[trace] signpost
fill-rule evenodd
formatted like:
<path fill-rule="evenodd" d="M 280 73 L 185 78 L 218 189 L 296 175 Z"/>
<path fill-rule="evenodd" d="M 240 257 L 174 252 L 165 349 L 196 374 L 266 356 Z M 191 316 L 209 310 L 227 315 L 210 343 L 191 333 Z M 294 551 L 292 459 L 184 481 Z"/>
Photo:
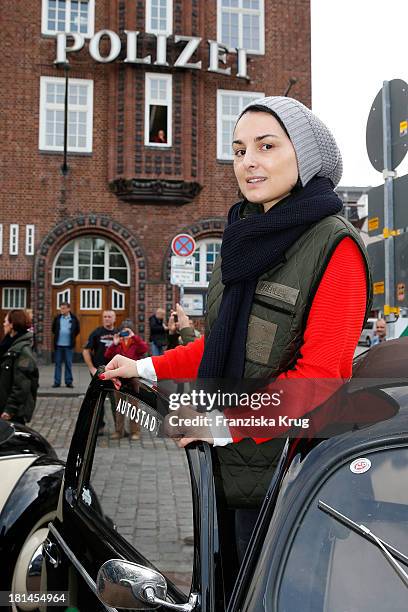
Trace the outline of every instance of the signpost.
<path fill-rule="evenodd" d="M 368 230 L 370 235 L 383 235 L 384 241 L 369 246 L 369 253 L 379 261 L 379 249 L 384 249 L 384 280 L 374 280 L 374 307 L 381 307 L 388 323 L 393 323 L 399 312 L 399 306 L 405 298 L 405 285 L 400 281 L 398 292 L 395 283 L 395 252 L 394 237 L 399 234 L 396 228 L 407 226 L 408 216 L 406 201 L 408 197 L 408 176 L 397 179 L 395 170 L 404 158 L 408 149 L 408 84 L 398 78 L 390 82 L 384 81 L 382 89 L 378 93 L 371 108 L 367 123 L 366 138 L 367 150 L 370 161 L 375 169 L 383 173 L 384 185 L 372 189 L 368 195 Z M 393 326 L 389 326 L 389 336 L 393 338 Z"/>
<path fill-rule="evenodd" d="M 180 286 L 180 301 L 182 301 L 184 294 L 184 285 L 192 285 L 194 282 L 195 270 L 195 260 L 192 254 L 195 252 L 196 246 L 195 240 L 188 234 L 181 233 L 175 236 L 172 241 L 171 246 L 173 254 L 171 258 L 171 284 Z"/>

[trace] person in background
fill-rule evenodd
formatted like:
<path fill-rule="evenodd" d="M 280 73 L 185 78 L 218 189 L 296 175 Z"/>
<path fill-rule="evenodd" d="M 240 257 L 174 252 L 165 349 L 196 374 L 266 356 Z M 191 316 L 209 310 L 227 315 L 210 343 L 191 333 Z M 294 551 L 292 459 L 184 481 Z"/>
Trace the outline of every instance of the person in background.
<path fill-rule="evenodd" d="M 376 323 L 376 332 L 371 344 L 371 346 L 374 346 L 383 342 L 387 340 L 386 333 L 387 335 L 386 326 L 386 322 L 383 318 L 379 318 Z"/>
<path fill-rule="evenodd" d="M 55 317 L 52 324 L 52 332 L 54 336 L 55 364 L 53 388 L 60 387 L 61 383 L 62 367 L 64 363 L 64 375 L 66 387 L 73 388 L 72 362 L 75 340 L 80 331 L 80 325 L 76 316 L 71 312 L 71 308 L 69 302 L 62 302 L 60 306 L 60 314 Z"/>
<path fill-rule="evenodd" d="M 144 356 L 148 351 L 148 345 L 139 336 L 134 333 L 134 323 L 130 320 L 124 320 L 120 326 L 119 333 L 115 334 L 113 338 L 113 343 L 105 350 L 105 360 L 109 361 L 116 355 L 123 355 L 136 360 Z M 115 432 L 109 437 L 113 440 L 117 440 L 125 436 L 125 416 L 115 411 Z M 138 440 L 140 436 L 140 426 L 130 419 L 129 425 L 130 431 L 130 440 Z"/>
<path fill-rule="evenodd" d="M 30 420 L 35 407 L 39 376 L 38 368 L 32 350 L 32 333 L 27 330 L 27 318 L 24 310 L 15 309 L 8 312 L 4 320 L 3 327 L 5 336 L 0 346 L 0 415 L 2 419 L 24 424 Z"/>
<path fill-rule="evenodd" d="M 156 313 L 149 318 L 150 334 L 150 338 L 151 354 L 157 356 L 163 354 L 166 346 L 167 339 L 166 337 L 167 327 L 164 323 L 165 312 L 163 308 L 157 308 Z"/>
<path fill-rule="evenodd" d="M 97 327 L 90 335 L 87 342 L 84 347 L 82 353 L 85 362 L 88 367 L 91 376 L 94 375 L 98 367 L 107 363 L 105 356 L 105 351 L 110 347 L 113 342 L 115 334 L 119 331 L 115 326 L 116 316 L 115 312 L 111 310 L 105 310 L 102 314 L 102 326 Z M 105 426 L 104 411 L 101 409 L 98 431 L 98 435 L 103 435 Z M 113 418 L 115 418 L 115 407 L 113 397 L 110 395 Z"/>
<path fill-rule="evenodd" d="M 168 329 L 167 344 L 167 350 L 175 348 L 181 344 L 184 345 L 194 341 L 201 336 L 199 332 L 194 329 L 193 323 L 185 312 L 181 305 L 177 303 L 176 306 L 176 310 L 172 311 L 167 325 Z"/>
<path fill-rule="evenodd" d="M 164 129 L 159 129 L 155 137 L 154 138 L 154 142 L 157 143 L 166 144 L 167 142 L 167 141 Z"/>

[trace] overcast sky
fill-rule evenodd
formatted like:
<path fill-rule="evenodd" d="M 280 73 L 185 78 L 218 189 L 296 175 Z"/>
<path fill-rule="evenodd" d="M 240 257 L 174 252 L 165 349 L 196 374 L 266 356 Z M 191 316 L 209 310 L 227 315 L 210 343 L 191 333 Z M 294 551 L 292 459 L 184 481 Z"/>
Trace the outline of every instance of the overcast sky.
<path fill-rule="evenodd" d="M 384 80 L 401 79 L 408 81 L 408 36 L 406 32 L 408 0 L 311 0 L 312 14 L 312 106 L 315 113 L 330 127 L 340 147 L 344 163 L 344 172 L 340 185 L 345 186 L 359 186 L 378 185 L 383 182 L 382 175 L 371 166 L 366 152 L 365 137 L 367 120 L 371 105 Z M 398 169 L 398 176 L 408 173 L 408 155 Z"/>

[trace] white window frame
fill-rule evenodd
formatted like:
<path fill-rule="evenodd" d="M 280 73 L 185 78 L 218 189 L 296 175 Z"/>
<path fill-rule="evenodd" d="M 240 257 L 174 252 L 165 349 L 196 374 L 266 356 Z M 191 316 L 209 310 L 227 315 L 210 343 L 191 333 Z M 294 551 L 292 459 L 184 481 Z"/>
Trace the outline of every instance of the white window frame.
<path fill-rule="evenodd" d="M 3 224 L 0 224 L 0 255 L 4 254 L 3 253 Z"/>
<path fill-rule="evenodd" d="M 164 148 L 168 148 L 172 146 L 172 108 L 173 98 L 172 75 L 160 73 L 151 73 L 147 72 L 145 76 L 145 146 Z M 155 143 L 149 141 L 150 133 L 150 106 L 153 105 L 167 106 L 167 143 Z M 153 79 L 166 81 L 167 84 L 166 89 L 167 98 L 164 104 L 162 100 L 151 100 L 151 82 Z"/>
<path fill-rule="evenodd" d="M 121 292 L 115 289 L 112 289 L 111 296 L 111 304 L 112 310 L 116 311 L 120 311 L 125 310 L 126 298 L 126 294 L 125 292 Z M 122 301 L 122 308 L 117 305 L 119 300 Z M 115 305 L 115 299 L 117 300 Z"/>
<path fill-rule="evenodd" d="M 9 243 L 9 254 L 14 256 L 18 255 L 19 247 L 19 225 L 17 224 L 10 224 Z"/>
<path fill-rule="evenodd" d="M 105 273 L 103 279 L 79 279 L 79 239 L 74 239 L 73 276 L 65 279 L 59 282 L 55 282 L 55 272 L 56 264 L 61 253 L 68 243 L 62 247 L 53 261 L 52 272 L 53 285 L 58 286 L 68 282 L 93 283 L 93 284 L 98 283 L 112 282 L 116 283 L 120 286 L 126 287 L 130 286 L 130 281 L 131 271 L 128 258 L 120 247 L 115 243 L 103 236 L 100 236 L 91 234 L 82 237 L 93 238 L 101 238 L 105 240 L 105 258 L 104 269 Z M 109 244 L 113 244 L 117 248 L 118 248 L 125 261 L 128 274 L 128 283 L 122 283 L 116 279 L 109 276 L 110 267 L 109 262 Z"/>
<path fill-rule="evenodd" d="M 61 77 L 54 77 L 42 76 L 40 79 L 40 111 L 39 134 L 39 149 L 43 151 L 54 151 L 63 152 L 63 145 L 46 145 L 46 113 L 47 109 L 64 111 L 64 104 L 58 103 L 47 103 L 46 99 L 47 89 L 47 84 L 52 82 L 60 84 L 65 84 L 65 79 Z M 68 146 L 68 153 L 92 153 L 93 137 L 93 80 L 87 79 L 83 79 L 69 78 L 69 85 L 81 85 L 87 87 L 87 104 L 83 107 L 76 106 L 75 110 L 81 109 L 82 112 L 86 112 L 87 117 L 86 122 L 86 137 L 87 145 L 84 147 L 76 147 Z M 69 103 L 68 105 L 68 113 L 69 111 Z"/>
<path fill-rule="evenodd" d="M 30 256 L 34 255 L 35 237 L 35 225 L 31 224 L 27 224 L 25 228 L 25 254 L 29 256 Z"/>
<path fill-rule="evenodd" d="M 93 287 L 91 288 L 80 288 L 80 311 L 101 311 L 102 309 L 102 288 L 97 288 Z M 85 294 L 89 294 L 90 296 L 90 292 L 94 292 L 98 296 L 99 306 L 98 308 L 84 308 L 83 305 L 83 297 Z"/>
<path fill-rule="evenodd" d="M 233 160 L 232 142 L 231 140 L 230 154 L 226 155 L 223 151 L 222 130 L 222 122 L 224 117 L 222 113 L 222 97 L 226 95 L 241 98 L 251 96 L 255 99 L 263 98 L 266 94 L 260 92 L 233 90 L 227 90 L 219 89 L 217 92 L 217 160 L 226 160 L 230 161 Z M 239 113 L 243 109 L 245 105 L 242 99 L 238 107 L 240 108 Z M 231 119 L 230 115 L 227 119 Z"/>
<path fill-rule="evenodd" d="M 192 288 L 204 288 L 208 287 L 208 282 L 206 278 L 207 272 L 207 245 L 211 243 L 215 243 L 222 244 L 222 238 L 217 236 L 213 236 L 208 238 L 197 241 L 196 246 L 196 251 L 199 250 L 199 260 L 200 280 L 189 284 L 185 287 Z"/>
<path fill-rule="evenodd" d="M 56 306 L 59 310 L 61 303 L 66 302 L 71 303 L 71 290 L 72 289 L 68 288 L 61 291 L 57 292 L 56 299 Z"/>
<path fill-rule="evenodd" d="M 152 0 L 146 0 L 146 27 L 145 29 L 146 33 L 157 34 L 164 34 L 168 36 L 173 34 L 173 0 L 166 0 L 166 29 L 162 30 L 151 27 L 152 13 Z"/>
<path fill-rule="evenodd" d="M 88 23 L 87 32 L 85 33 L 78 32 L 85 38 L 90 38 L 94 35 L 95 27 L 95 0 L 88 0 Z M 42 0 L 42 22 L 41 31 L 43 35 L 50 36 L 54 36 L 60 32 L 60 31 L 48 29 L 48 18 L 49 0 Z M 71 16 L 71 0 L 66 0 L 66 15 L 65 32 L 70 32 Z"/>
<path fill-rule="evenodd" d="M 217 40 L 222 43 L 226 44 L 222 39 L 222 12 L 234 13 L 238 14 L 238 37 L 239 41 L 238 48 L 243 48 L 243 15 L 259 15 L 260 19 L 259 49 L 246 49 L 247 53 L 253 55 L 265 55 L 265 7 L 264 0 L 259 0 L 260 4 L 260 9 L 255 9 L 243 8 L 243 0 L 239 0 L 239 7 L 222 7 L 222 0 L 217 0 Z"/>
<path fill-rule="evenodd" d="M 10 310 L 16 308 L 21 309 L 25 309 L 27 305 L 27 289 L 24 287 L 2 287 L 2 310 Z M 22 298 L 21 302 L 17 302 L 13 303 L 10 299 L 10 295 L 8 296 L 10 301 L 6 301 L 6 291 L 13 292 L 13 300 L 15 300 L 15 296 L 14 292 L 19 291 Z"/>

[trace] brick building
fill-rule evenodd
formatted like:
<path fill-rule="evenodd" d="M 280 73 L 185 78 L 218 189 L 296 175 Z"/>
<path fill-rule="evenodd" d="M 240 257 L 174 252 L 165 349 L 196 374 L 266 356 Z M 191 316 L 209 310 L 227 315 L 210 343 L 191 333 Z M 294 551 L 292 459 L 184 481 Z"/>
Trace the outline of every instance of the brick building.
<path fill-rule="evenodd" d="M 102 308 L 114 308 L 120 319 L 129 316 L 136 321 L 139 335 L 146 336 L 148 316 L 160 305 L 170 308 L 177 296 L 169 281 L 171 239 L 179 232 L 188 231 L 197 240 L 195 282 L 184 290 L 189 310 L 198 316 L 204 307 L 207 276 L 219 247 L 227 211 L 237 198 L 230 143 L 232 126 L 239 109 L 251 99 L 264 95 L 283 95 L 292 76 L 298 79 L 290 94 L 310 106 L 310 1 L 306 0 L 41 0 L 32 2 L 17 1 L 1 3 L 2 40 L 0 74 L 1 140 L 0 271 L 1 316 L 11 307 L 31 307 L 34 311 L 38 348 L 48 358 L 51 348 L 50 322 L 62 300 L 68 299 L 83 325 L 77 351 L 91 329 L 99 323 Z M 67 173 L 62 172 L 66 74 L 68 78 Z M 221 43 L 230 48 L 224 59 Z"/>

